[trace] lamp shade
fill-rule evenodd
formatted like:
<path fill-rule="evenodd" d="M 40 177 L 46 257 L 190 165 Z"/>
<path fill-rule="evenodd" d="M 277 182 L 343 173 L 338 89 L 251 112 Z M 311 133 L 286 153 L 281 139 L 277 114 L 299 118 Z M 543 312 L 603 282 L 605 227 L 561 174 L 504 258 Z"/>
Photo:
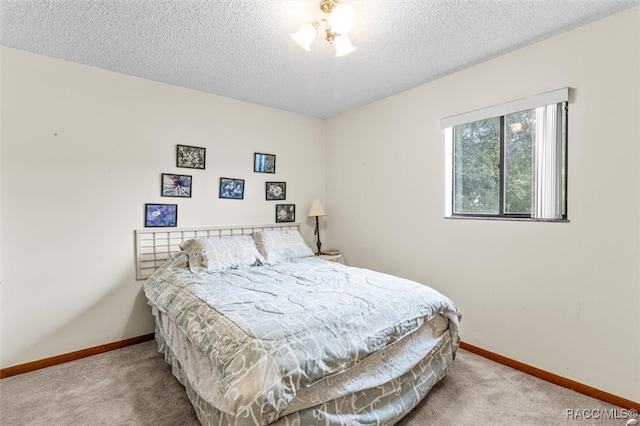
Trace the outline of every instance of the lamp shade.
<path fill-rule="evenodd" d="M 298 31 L 296 33 L 290 34 L 291 37 L 295 43 L 306 51 L 310 51 L 311 44 L 314 40 L 316 36 L 317 32 L 316 27 L 312 24 L 307 24 Z"/>
<path fill-rule="evenodd" d="M 307 216 L 309 217 L 322 216 L 326 216 L 326 214 L 319 200 L 313 200 L 309 212 Z"/>
<path fill-rule="evenodd" d="M 357 49 L 351 43 L 351 42 L 346 34 L 340 35 L 335 38 L 334 43 L 336 48 L 336 52 L 335 56 L 338 57 L 343 56 L 352 52 Z"/>

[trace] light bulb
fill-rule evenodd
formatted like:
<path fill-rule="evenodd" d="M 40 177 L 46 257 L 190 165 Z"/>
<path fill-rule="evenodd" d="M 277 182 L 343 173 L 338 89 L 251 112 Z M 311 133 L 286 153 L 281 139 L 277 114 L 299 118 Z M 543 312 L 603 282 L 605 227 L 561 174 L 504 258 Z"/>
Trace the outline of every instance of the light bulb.
<path fill-rule="evenodd" d="M 354 18 L 355 14 L 352 6 L 347 4 L 338 4 L 332 9 L 329 21 L 332 31 L 338 34 L 346 34 L 352 30 L 354 25 Z"/>

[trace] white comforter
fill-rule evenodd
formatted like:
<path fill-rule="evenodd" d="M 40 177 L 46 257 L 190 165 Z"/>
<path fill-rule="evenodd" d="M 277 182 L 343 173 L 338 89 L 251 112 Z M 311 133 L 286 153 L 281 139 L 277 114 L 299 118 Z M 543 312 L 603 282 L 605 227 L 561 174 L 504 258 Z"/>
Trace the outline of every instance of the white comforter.
<path fill-rule="evenodd" d="M 406 337 L 418 331 L 441 334 L 443 330 L 429 330 L 429 325 L 457 330 L 460 315 L 451 300 L 429 287 L 397 277 L 329 262 L 313 257 L 302 258 L 273 266 L 254 267 L 209 274 L 192 274 L 186 266 L 186 256 L 178 253 L 152 276 L 143 288 L 157 316 L 169 318 L 211 367 L 216 390 L 210 397 L 212 405 L 221 411 L 235 416 L 252 417 L 257 424 L 267 424 L 300 406 L 298 394 L 320 382 L 353 370 L 381 351 L 390 350 Z M 197 376 L 189 379 L 198 384 Z"/>

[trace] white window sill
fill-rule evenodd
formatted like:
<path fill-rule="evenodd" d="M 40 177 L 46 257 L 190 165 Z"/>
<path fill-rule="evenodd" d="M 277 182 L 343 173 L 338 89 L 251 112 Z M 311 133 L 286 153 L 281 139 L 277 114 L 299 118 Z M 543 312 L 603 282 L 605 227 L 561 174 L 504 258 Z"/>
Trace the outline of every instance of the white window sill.
<path fill-rule="evenodd" d="M 481 220 L 504 221 L 510 221 L 533 222 L 541 222 L 564 223 L 570 223 L 569 219 L 542 219 L 528 218 L 506 217 L 484 216 L 445 216 L 444 219 L 465 220 Z"/>

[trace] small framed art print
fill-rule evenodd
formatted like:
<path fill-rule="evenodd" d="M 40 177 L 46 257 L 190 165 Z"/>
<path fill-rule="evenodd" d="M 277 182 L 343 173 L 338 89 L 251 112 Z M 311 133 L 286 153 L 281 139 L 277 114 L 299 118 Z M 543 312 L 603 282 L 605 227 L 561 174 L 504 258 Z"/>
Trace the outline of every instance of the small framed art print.
<path fill-rule="evenodd" d="M 145 204 L 145 227 L 177 227 L 177 210 L 178 206 L 175 204 L 149 204 Z"/>
<path fill-rule="evenodd" d="M 161 196 L 166 197 L 191 197 L 192 189 L 192 176 L 188 175 L 183 175 L 162 173 L 161 176 L 162 181 L 161 188 Z"/>
<path fill-rule="evenodd" d="M 267 173 L 275 173 L 276 160 L 276 156 L 271 154 L 255 153 L 254 156 L 254 172 Z"/>
<path fill-rule="evenodd" d="M 219 194 L 219 198 L 230 199 L 243 199 L 244 193 L 244 185 L 245 181 L 243 179 L 225 178 L 220 178 Z"/>
<path fill-rule="evenodd" d="M 177 167 L 184 168 L 205 169 L 206 155 L 206 148 L 182 145 L 177 145 L 177 161 L 176 163 Z"/>
<path fill-rule="evenodd" d="M 266 182 L 266 200 L 286 200 L 286 182 Z"/>
<path fill-rule="evenodd" d="M 285 222 L 295 222 L 295 204 L 276 204 L 276 223 Z"/>

